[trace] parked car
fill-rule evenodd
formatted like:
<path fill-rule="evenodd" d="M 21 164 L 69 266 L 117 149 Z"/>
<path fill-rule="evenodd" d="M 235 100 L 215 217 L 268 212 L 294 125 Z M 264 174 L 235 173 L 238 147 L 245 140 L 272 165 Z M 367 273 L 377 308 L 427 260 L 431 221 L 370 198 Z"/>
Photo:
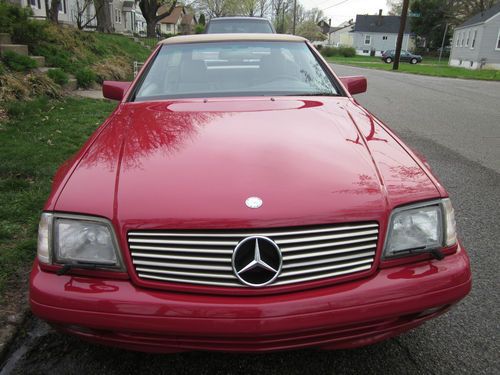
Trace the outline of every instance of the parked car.
<path fill-rule="evenodd" d="M 276 33 L 273 25 L 269 19 L 258 17 L 222 17 L 218 18 L 211 18 L 205 29 L 205 33 L 211 34 L 216 33 Z"/>
<path fill-rule="evenodd" d="M 422 56 L 420 55 L 412 54 L 411 52 L 404 50 L 402 50 L 400 56 L 400 62 L 408 62 L 412 64 L 416 64 L 422 62 Z M 395 57 L 395 50 L 388 50 L 384 52 L 383 51 L 381 59 L 385 62 L 387 63 L 391 63 L 394 61 Z"/>
<path fill-rule="evenodd" d="M 30 277 L 30 302 L 33 313 L 59 329 L 89 341 L 142 351 L 167 352 L 202 350 L 257 352 L 311 347 L 334 349 L 358 347 L 393 337 L 443 313 L 468 294 L 472 284 L 469 259 L 456 234 L 454 212 L 447 192 L 420 158 L 384 124 L 357 103 L 351 95 L 366 92 L 367 80 L 359 76 L 338 78 L 318 52 L 302 37 L 273 34 L 213 34 L 174 37 L 164 40 L 133 82 L 103 82 L 104 97 L 120 101 L 116 109 L 91 137 L 81 150 L 58 170 L 39 225 L 37 256 Z"/>

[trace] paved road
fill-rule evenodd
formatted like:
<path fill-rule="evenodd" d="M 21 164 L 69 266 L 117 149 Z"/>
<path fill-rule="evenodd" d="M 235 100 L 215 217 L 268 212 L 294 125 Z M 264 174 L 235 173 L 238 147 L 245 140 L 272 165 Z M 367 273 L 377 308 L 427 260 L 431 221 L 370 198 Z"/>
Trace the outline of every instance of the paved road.
<path fill-rule="evenodd" d="M 89 345 L 51 331 L 34 318 L 17 344 L 19 351 L 13 355 L 4 372 L 21 374 L 38 373 L 64 374 L 71 373 L 87 373 L 126 374 L 130 373 L 237 374 L 500 374 L 500 347 L 498 336 L 500 329 L 500 300 L 499 295 L 500 245 L 500 84 L 413 76 L 346 67 L 336 67 L 341 75 L 365 74 L 369 81 L 369 93 L 359 96 L 359 101 L 388 123 L 413 147 L 425 155 L 450 192 L 457 212 L 457 220 L 463 242 L 470 252 L 474 276 L 474 284 L 472 294 L 448 314 L 398 338 L 369 347 L 349 351 L 325 352 L 312 350 L 260 355 L 246 355 L 195 353 L 172 355 L 145 355 Z"/>

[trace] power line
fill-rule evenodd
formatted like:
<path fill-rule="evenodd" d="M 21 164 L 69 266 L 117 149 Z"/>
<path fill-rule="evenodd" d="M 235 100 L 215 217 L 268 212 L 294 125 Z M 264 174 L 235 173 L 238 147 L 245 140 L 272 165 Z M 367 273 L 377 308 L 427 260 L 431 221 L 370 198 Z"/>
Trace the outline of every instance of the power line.
<path fill-rule="evenodd" d="M 344 0 L 342 1 L 341 1 L 337 3 L 321 9 L 319 9 L 323 11 L 340 5 L 341 5 L 349 1 L 352 1 L 350 0 Z"/>

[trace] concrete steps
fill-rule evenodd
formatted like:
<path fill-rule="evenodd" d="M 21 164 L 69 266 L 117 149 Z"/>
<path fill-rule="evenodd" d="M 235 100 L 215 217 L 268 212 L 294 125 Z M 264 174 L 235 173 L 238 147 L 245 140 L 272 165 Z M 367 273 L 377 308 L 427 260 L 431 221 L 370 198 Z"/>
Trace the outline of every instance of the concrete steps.
<path fill-rule="evenodd" d="M 0 44 L 0 53 L 2 54 L 7 51 L 12 51 L 21 55 L 28 56 L 29 54 L 28 50 L 28 46 L 24 45 L 10 44 Z"/>
<path fill-rule="evenodd" d="M 12 51 L 17 53 L 21 55 L 28 56 L 37 62 L 37 66 L 36 71 L 40 73 L 46 74 L 50 70 L 56 68 L 50 67 L 45 67 L 45 56 L 29 56 L 28 46 L 24 45 L 12 44 L 11 38 L 9 34 L 5 33 L 0 33 L 0 55 L 7 51 Z M 63 85 L 63 89 L 67 91 L 73 91 L 77 90 L 78 86 L 77 80 L 74 76 L 70 75 L 67 83 Z"/>
<path fill-rule="evenodd" d="M 43 56 L 29 56 L 29 57 L 37 62 L 37 66 L 40 68 L 45 66 L 45 57 Z"/>
<path fill-rule="evenodd" d="M 63 84 L 63 89 L 67 90 L 68 91 L 73 91 L 77 90 L 78 86 L 77 79 L 75 78 L 69 78 L 67 83 L 64 86 Z"/>

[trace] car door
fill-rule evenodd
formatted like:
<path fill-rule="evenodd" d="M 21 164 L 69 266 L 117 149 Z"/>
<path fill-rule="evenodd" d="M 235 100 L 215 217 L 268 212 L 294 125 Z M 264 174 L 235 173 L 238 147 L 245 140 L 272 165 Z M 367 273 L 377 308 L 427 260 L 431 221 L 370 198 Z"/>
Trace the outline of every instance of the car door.
<path fill-rule="evenodd" d="M 408 51 L 401 51 L 400 61 L 408 62 L 410 59 L 410 53 L 409 55 Z"/>

